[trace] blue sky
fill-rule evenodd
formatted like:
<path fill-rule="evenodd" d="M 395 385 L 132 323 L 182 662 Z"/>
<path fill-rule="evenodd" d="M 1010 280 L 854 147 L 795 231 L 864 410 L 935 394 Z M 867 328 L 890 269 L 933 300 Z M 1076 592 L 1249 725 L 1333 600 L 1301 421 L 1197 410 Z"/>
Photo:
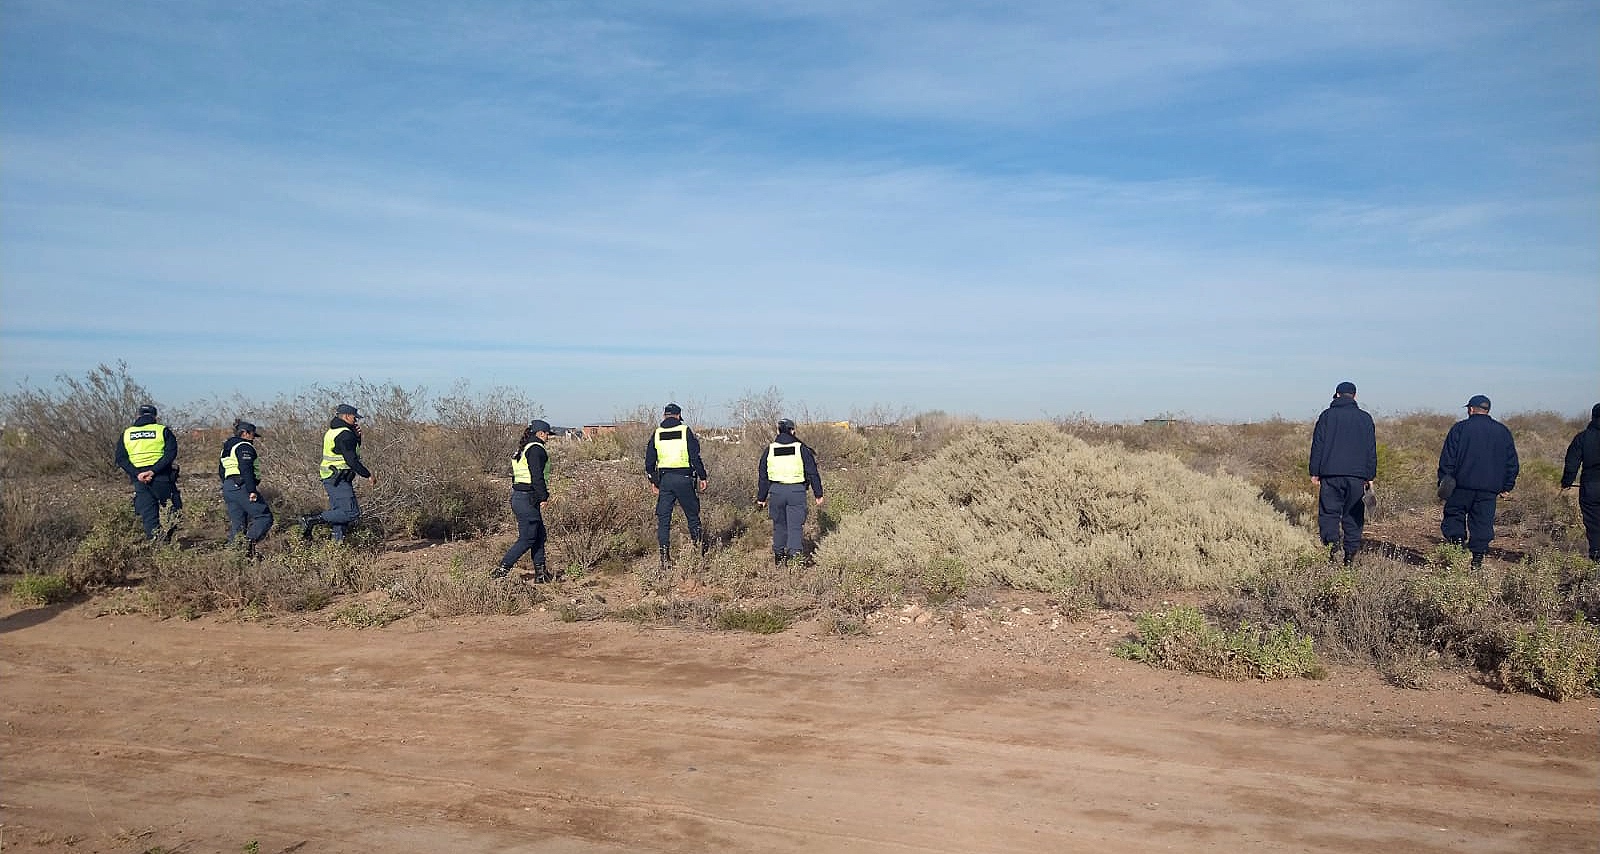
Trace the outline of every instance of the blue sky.
<path fill-rule="evenodd" d="M 1019 419 L 1081 413 L 1115 421 L 1172 412 L 1219 420 L 1314 416 L 1342 378 L 1357 381 L 1365 405 L 1381 413 L 1457 409 L 1471 393 L 1490 394 L 1498 412 L 1549 409 L 1576 414 L 1600 399 L 1600 6 L 1592 2 L 909 2 L 882 0 L 604 2 L 193 2 L 186 0 L 8 0 L 0 29 L 0 381 L 7 390 L 122 359 L 165 405 L 237 393 L 251 399 L 357 377 L 443 391 L 456 379 L 522 388 L 557 422 L 579 424 L 678 397 L 715 422 L 729 401 L 773 386 L 815 416 L 844 417 L 873 406 Z"/>

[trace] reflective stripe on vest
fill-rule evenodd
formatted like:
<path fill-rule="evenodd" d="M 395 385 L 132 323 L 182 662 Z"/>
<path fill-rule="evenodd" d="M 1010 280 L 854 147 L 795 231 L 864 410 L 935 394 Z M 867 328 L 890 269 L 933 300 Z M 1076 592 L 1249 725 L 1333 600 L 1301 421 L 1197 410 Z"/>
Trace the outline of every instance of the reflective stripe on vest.
<path fill-rule="evenodd" d="M 242 441 L 233 445 L 229 452 L 221 457 L 221 465 L 224 477 L 241 475 L 240 462 L 237 453 L 241 446 L 249 445 L 254 451 L 253 444 Z M 260 459 L 257 455 L 252 461 L 252 468 L 255 478 L 259 481 L 261 472 Z"/>
<path fill-rule="evenodd" d="M 535 441 L 524 445 L 520 453 L 514 457 L 512 462 L 513 476 L 513 482 L 519 484 L 533 484 L 532 476 L 527 460 L 528 449 L 535 446 L 545 449 L 544 443 Z M 547 457 L 543 469 L 543 474 L 547 483 L 551 474 L 552 462 L 547 453 Z"/>
<path fill-rule="evenodd" d="M 687 439 L 688 429 L 686 425 L 681 424 L 674 427 L 656 429 L 654 437 L 658 469 L 686 469 L 690 467 L 689 445 Z"/>
<path fill-rule="evenodd" d="M 805 481 L 803 458 L 800 452 L 801 446 L 799 442 L 786 444 L 770 443 L 766 461 L 769 482 L 783 484 L 799 484 Z"/>
<path fill-rule="evenodd" d="M 336 473 L 348 470 L 349 466 L 342 454 L 337 453 L 334 449 L 334 443 L 339 434 L 349 430 L 349 426 L 343 426 L 336 428 L 331 428 L 326 431 L 323 444 L 323 455 L 319 475 L 320 479 L 327 479 Z"/>
<path fill-rule="evenodd" d="M 129 426 L 124 431 L 123 444 L 130 462 L 135 468 L 145 468 L 155 465 L 165 453 L 166 426 L 159 424 Z"/>

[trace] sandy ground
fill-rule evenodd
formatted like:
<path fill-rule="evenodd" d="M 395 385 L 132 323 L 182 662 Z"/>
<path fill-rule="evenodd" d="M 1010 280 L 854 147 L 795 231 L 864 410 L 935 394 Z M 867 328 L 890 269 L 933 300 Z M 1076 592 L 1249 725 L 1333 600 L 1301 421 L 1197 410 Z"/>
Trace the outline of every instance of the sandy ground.
<path fill-rule="evenodd" d="M 1110 657 L 1106 649 L 1130 627 L 1120 614 L 1067 622 L 1039 603 L 1012 600 L 976 613 L 960 627 L 892 612 L 874 621 L 868 636 L 840 637 L 808 623 L 771 637 L 605 621 L 562 624 L 551 610 L 515 617 L 406 620 L 381 629 L 354 630 L 280 618 L 269 623 L 100 615 L 93 604 L 7 612 L 0 620 L 1 851 L 94 852 L 1031 852 L 1262 851 L 1327 852 L 1593 852 L 1600 848 L 1600 717 L 1594 699 L 1564 703 L 1497 693 L 1456 674 L 1428 692 L 1391 688 L 1366 669 L 1334 667 L 1328 680 L 1238 684 L 1152 669 Z"/>

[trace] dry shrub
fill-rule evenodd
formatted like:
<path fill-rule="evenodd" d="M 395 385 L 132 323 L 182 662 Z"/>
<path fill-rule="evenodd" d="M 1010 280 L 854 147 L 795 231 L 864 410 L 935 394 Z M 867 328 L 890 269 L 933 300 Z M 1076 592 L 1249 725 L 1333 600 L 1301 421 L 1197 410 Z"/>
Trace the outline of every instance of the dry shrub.
<path fill-rule="evenodd" d="M 1419 646 L 1419 624 L 1413 597 L 1415 568 L 1390 558 L 1368 557 L 1351 566 L 1310 559 L 1270 568 L 1244 585 L 1242 595 L 1223 611 L 1232 621 L 1289 621 L 1314 638 L 1323 653 L 1339 660 L 1366 660 L 1385 665 L 1416 657 Z"/>
<path fill-rule="evenodd" d="M 27 487 L 19 488 L 16 480 L 9 478 L 0 482 L 0 571 L 16 573 L 38 573 L 56 569 L 72 555 L 78 542 L 89 530 L 89 522 L 79 505 L 48 506 L 36 491 Z"/>
<path fill-rule="evenodd" d="M 1243 480 L 1195 473 L 1167 454 L 1134 453 L 1118 447 L 1093 447 L 1046 424 L 989 427 L 961 439 L 906 476 L 884 502 L 848 519 L 818 547 L 818 563 L 841 578 L 863 575 L 887 580 L 889 588 L 915 584 L 941 559 L 952 558 L 967 569 L 969 582 L 994 581 L 1018 588 L 1053 591 L 1083 586 L 1104 602 L 1118 603 L 1162 589 L 1216 589 L 1270 566 L 1291 562 L 1315 546 L 1307 534 L 1288 524 Z"/>
<path fill-rule="evenodd" d="M 276 554 L 258 561 L 248 558 L 242 548 L 195 550 L 160 549 L 153 553 L 153 567 L 144 590 L 156 615 L 193 617 L 210 611 L 252 608 L 272 612 L 300 612 L 321 609 L 333 599 L 340 577 L 349 578 L 348 572 L 330 571 L 324 565 L 341 563 L 340 558 L 350 554 L 349 550 L 330 545 L 319 548 L 307 547 Z"/>
<path fill-rule="evenodd" d="M 616 464 L 560 461 L 551 486 L 553 498 L 543 513 L 549 533 L 550 563 L 572 572 L 587 572 L 607 564 L 624 562 L 650 552 L 654 543 L 654 518 L 645 508 L 653 507 L 654 499 L 646 479 Z"/>
<path fill-rule="evenodd" d="M 508 468 L 508 460 L 517 449 L 513 447 L 526 424 L 541 413 L 540 408 L 520 390 L 505 386 L 497 386 L 486 391 L 474 392 L 468 380 L 458 380 L 449 393 L 434 402 L 433 407 L 438 417 L 440 429 L 451 443 L 461 448 L 483 473 L 500 474 Z"/>
<path fill-rule="evenodd" d="M 534 593 L 527 586 L 504 580 L 492 579 L 485 573 L 472 572 L 456 567 L 443 573 L 425 568 L 410 569 L 389 584 L 387 592 L 392 596 L 413 606 L 434 617 L 446 617 L 470 615 L 512 615 L 526 612 L 534 600 Z"/>
<path fill-rule="evenodd" d="M 1539 694 L 1559 702 L 1569 698 L 1600 693 L 1600 629 L 1580 617 L 1570 622 L 1549 621 L 1541 617 L 1531 626 L 1511 629 L 1507 645 L 1510 649 L 1496 671 L 1505 689 Z"/>
<path fill-rule="evenodd" d="M 36 471 L 64 470 L 83 475 L 106 476 L 115 472 L 114 447 L 140 405 L 153 402 L 147 390 L 130 377 L 126 363 L 119 361 L 115 368 L 101 364 L 80 379 L 59 374 L 56 389 L 36 389 L 23 384 L 18 391 L 2 398 L 8 446 L 15 441 L 16 447 L 7 449 L 8 470 L 14 462 L 28 462 L 24 467 Z M 21 437 L 13 441 L 13 432 Z"/>
<path fill-rule="evenodd" d="M 89 515 L 92 521 L 88 533 L 79 541 L 64 573 L 75 589 L 86 590 L 125 583 L 134 572 L 147 566 L 153 548 L 146 540 L 141 524 L 127 500 L 104 499 L 90 506 Z"/>

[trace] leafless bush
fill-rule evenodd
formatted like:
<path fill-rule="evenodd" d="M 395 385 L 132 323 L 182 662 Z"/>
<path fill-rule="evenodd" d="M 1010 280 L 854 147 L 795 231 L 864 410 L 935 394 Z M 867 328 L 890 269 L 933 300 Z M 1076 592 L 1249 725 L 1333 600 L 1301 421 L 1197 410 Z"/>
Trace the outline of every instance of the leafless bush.
<path fill-rule="evenodd" d="M 25 385 L 3 399 L 4 416 L 8 438 L 8 470 L 13 461 L 30 463 L 33 471 L 60 469 L 83 475 L 104 476 L 115 472 L 114 453 L 123 429 L 132 421 L 140 405 L 153 402 L 147 390 L 129 375 L 126 363 L 118 361 L 116 368 L 103 364 L 86 373 L 82 379 L 59 374 L 56 388 L 40 389 Z M 15 448 L 10 448 L 12 430 L 22 434 Z"/>
<path fill-rule="evenodd" d="M 51 507 L 46 505 L 37 494 L 26 488 L 19 488 L 15 480 L 8 478 L 0 483 L 0 571 L 17 573 L 53 571 L 73 554 L 77 543 L 89 530 L 89 521 L 79 506 L 73 505 Z"/>
<path fill-rule="evenodd" d="M 435 401 L 434 409 L 438 416 L 440 429 L 475 461 L 481 472 L 499 474 L 508 469 L 510 458 L 515 451 L 514 444 L 528 422 L 542 413 L 539 407 L 520 390 L 506 386 L 497 386 L 486 391 L 473 393 L 467 380 L 459 380 L 449 393 Z"/>
<path fill-rule="evenodd" d="M 653 505 L 654 499 L 643 476 L 626 470 L 616 464 L 558 461 L 557 473 L 552 486 L 553 497 L 545 513 L 553 564 L 565 569 L 586 572 L 611 562 L 625 561 L 650 552 L 654 543 Z"/>

